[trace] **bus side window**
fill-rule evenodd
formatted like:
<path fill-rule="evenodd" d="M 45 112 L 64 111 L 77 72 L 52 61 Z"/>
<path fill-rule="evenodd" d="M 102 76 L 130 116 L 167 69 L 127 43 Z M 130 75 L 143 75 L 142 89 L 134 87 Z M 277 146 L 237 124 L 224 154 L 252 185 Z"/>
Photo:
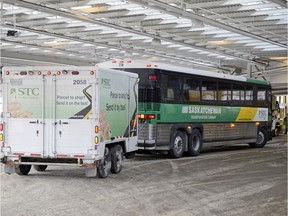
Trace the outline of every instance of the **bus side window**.
<path fill-rule="evenodd" d="M 233 104 L 244 104 L 245 94 L 245 86 L 244 86 L 233 84 L 232 98 Z M 253 97 L 252 98 L 253 100 Z"/>
<path fill-rule="evenodd" d="M 200 101 L 200 91 L 198 90 L 189 90 L 189 101 Z"/>
<path fill-rule="evenodd" d="M 168 76 L 167 94 L 167 100 L 179 101 L 181 90 L 180 79 L 174 76 Z"/>
<path fill-rule="evenodd" d="M 231 84 L 227 83 L 225 83 L 219 82 L 218 87 L 218 100 L 224 103 L 231 102 Z"/>
<path fill-rule="evenodd" d="M 202 84 L 202 100 L 213 101 L 217 99 L 216 97 L 216 93 L 217 87 L 216 82 L 208 81 L 203 81 Z"/>
<path fill-rule="evenodd" d="M 258 89 L 257 94 L 257 105 L 264 106 L 266 105 L 266 90 L 264 89 Z"/>
<path fill-rule="evenodd" d="M 248 85 L 246 86 L 245 97 L 245 101 L 246 105 L 253 105 L 253 87 Z"/>
<path fill-rule="evenodd" d="M 196 101 L 200 101 L 200 81 L 192 79 L 187 79 L 185 80 L 184 81 L 183 87 L 184 97 L 184 101 L 188 101 L 191 102 Z"/>
<path fill-rule="evenodd" d="M 174 100 L 175 99 L 174 90 L 171 88 L 167 88 L 167 100 Z"/>

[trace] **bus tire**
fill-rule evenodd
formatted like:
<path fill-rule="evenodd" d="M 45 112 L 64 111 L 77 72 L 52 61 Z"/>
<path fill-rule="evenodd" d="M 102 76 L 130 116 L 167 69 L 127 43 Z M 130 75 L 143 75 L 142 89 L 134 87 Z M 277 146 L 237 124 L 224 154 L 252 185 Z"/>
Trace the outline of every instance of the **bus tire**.
<path fill-rule="evenodd" d="M 186 140 L 184 135 L 183 132 L 178 130 L 175 135 L 171 141 L 171 146 L 173 147 L 169 150 L 168 155 L 169 157 L 174 158 L 179 158 L 183 155 L 186 144 Z"/>
<path fill-rule="evenodd" d="M 28 173 L 29 173 L 31 169 L 31 165 L 16 165 L 15 168 L 15 172 L 19 175 L 28 175 Z"/>
<path fill-rule="evenodd" d="M 34 169 L 41 172 L 45 171 L 47 167 L 47 165 L 33 165 Z"/>
<path fill-rule="evenodd" d="M 202 148 L 203 142 L 202 136 L 199 130 L 194 128 L 189 136 L 188 145 L 188 154 L 191 156 L 196 156 L 200 154 Z"/>
<path fill-rule="evenodd" d="M 253 148 L 261 148 L 265 146 L 267 142 L 267 139 L 268 135 L 266 129 L 262 128 L 261 127 L 258 133 L 256 142 L 254 143 L 248 144 Z"/>
<path fill-rule="evenodd" d="M 111 153 L 111 173 L 116 174 L 121 172 L 122 168 L 123 154 L 123 150 L 121 146 L 122 145 L 117 144 L 110 149 Z"/>
<path fill-rule="evenodd" d="M 109 171 L 111 167 L 111 157 L 109 149 L 106 146 L 104 154 L 104 158 L 101 160 L 100 161 L 97 167 L 97 176 L 100 178 L 105 178 L 109 175 Z"/>

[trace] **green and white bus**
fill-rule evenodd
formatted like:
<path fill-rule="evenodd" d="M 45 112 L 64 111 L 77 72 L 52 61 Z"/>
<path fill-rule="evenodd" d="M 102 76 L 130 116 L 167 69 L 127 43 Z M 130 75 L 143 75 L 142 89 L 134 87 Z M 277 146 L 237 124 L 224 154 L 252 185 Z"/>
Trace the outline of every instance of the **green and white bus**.
<path fill-rule="evenodd" d="M 271 125 L 268 120 L 270 104 L 271 87 L 269 83 L 263 80 L 258 80 L 249 78 L 187 68 L 162 64 L 148 63 L 144 61 L 118 60 L 114 60 L 109 62 L 101 63 L 101 67 L 109 67 L 115 69 L 137 73 L 140 79 L 139 83 L 138 114 L 139 125 L 138 130 L 138 148 L 144 150 L 151 150 L 168 151 L 170 156 L 174 158 L 180 158 L 185 151 L 192 156 L 197 156 L 200 152 L 203 146 L 230 144 L 241 144 L 246 143 L 255 148 L 259 148 L 264 147 L 267 141 L 271 140 L 272 135 L 271 130 Z"/>

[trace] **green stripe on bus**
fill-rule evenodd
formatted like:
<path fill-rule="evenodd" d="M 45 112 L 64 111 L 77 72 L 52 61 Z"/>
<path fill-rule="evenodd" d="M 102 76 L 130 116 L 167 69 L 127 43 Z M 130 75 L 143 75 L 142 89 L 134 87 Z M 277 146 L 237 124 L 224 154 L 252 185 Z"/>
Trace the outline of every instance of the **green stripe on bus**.
<path fill-rule="evenodd" d="M 232 107 L 214 106 L 196 105 L 174 104 L 161 104 L 160 115 L 161 116 L 160 121 L 165 123 L 172 122 L 234 122 L 239 114 L 241 107 Z"/>
<path fill-rule="evenodd" d="M 152 114 L 156 115 L 157 119 L 151 119 L 150 122 L 152 124 L 157 124 L 158 122 L 165 123 L 178 123 L 199 122 L 204 123 L 211 122 L 215 123 L 232 122 L 245 122 L 260 121 L 264 121 L 269 120 L 264 116 L 269 109 L 263 108 L 260 109 L 255 107 L 239 107 L 217 106 L 200 105 L 182 104 L 170 104 L 162 103 L 159 111 L 147 110 L 139 110 L 139 114 Z"/>
<path fill-rule="evenodd" d="M 269 85 L 269 82 L 268 82 L 264 80 L 253 79 L 251 78 L 247 78 L 247 82 L 249 83 L 258 84 L 265 85 Z"/>

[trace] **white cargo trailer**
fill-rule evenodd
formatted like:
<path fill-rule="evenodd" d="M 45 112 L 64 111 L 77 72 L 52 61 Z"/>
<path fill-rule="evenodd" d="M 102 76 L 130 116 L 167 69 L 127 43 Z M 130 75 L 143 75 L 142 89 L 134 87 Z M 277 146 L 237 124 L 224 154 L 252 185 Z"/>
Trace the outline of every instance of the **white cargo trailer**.
<path fill-rule="evenodd" d="M 1 117 L 0 132 L 1 154 L 1 160 L 5 165 L 4 172 L 9 173 L 16 173 L 22 175 L 28 175 L 32 164 L 37 171 L 44 171 L 48 165 L 77 164 L 85 169 L 86 176 L 96 176 L 104 178 L 110 173 L 119 173 L 122 168 L 122 160 L 124 155 L 129 159 L 137 149 L 137 110 L 138 78 L 136 74 L 118 71 L 96 67 L 79 67 L 75 68 L 59 67 L 4 67 L 2 76 L 3 88 L 3 111 Z"/>

